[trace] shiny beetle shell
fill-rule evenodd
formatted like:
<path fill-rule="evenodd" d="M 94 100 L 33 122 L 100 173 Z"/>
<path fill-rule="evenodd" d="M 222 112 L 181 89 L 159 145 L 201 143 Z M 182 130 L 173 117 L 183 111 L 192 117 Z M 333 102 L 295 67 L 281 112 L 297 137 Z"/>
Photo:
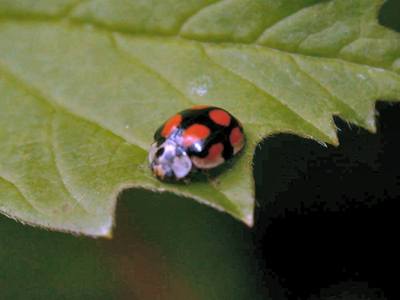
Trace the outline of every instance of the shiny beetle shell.
<path fill-rule="evenodd" d="M 245 142 L 245 138 L 242 125 L 237 119 L 224 109 L 217 107 L 203 106 L 196 106 L 178 113 L 169 118 L 156 132 L 154 136 L 154 141 L 149 152 L 149 161 L 152 172 L 155 176 L 161 180 L 180 180 L 188 177 L 192 171 L 198 169 L 202 170 L 215 168 L 231 158 L 243 149 Z"/>

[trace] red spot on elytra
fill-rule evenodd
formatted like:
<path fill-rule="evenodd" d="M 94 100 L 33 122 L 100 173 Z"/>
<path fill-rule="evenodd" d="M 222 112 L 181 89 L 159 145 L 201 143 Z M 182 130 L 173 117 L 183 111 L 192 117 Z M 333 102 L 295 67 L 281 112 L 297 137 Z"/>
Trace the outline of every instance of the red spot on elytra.
<path fill-rule="evenodd" d="M 214 109 L 209 112 L 209 115 L 210 117 L 216 124 L 224 126 L 229 126 L 231 119 L 230 115 L 226 112 L 220 109 Z"/>
<path fill-rule="evenodd" d="M 164 137 L 168 137 L 179 125 L 182 121 L 182 116 L 179 114 L 177 114 L 170 118 L 165 124 L 162 130 L 161 135 Z"/>
<path fill-rule="evenodd" d="M 209 150 L 209 152 L 206 158 L 204 158 L 208 161 L 214 161 L 221 156 L 222 152 L 224 148 L 223 144 L 222 143 L 218 143 L 213 145 L 212 145 Z"/>
<path fill-rule="evenodd" d="M 222 143 L 218 143 L 213 145 L 212 145 L 209 150 L 208 155 L 204 158 L 194 156 L 193 155 L 192 160 L 195 166 L 202 169 L 208 169 L 213 168 L 223 163 L 224 161 L 224 157 L 223 159 L 222 154 L 224 147 Z"/>
<path fill-rule="evenodd" d="M 230 137 L 230 143 L 234 146 L 241 144 L 243 141 L 243 134 L 238 126 L 231 130 Z"/>
<path fill-rule="evenodd" d="M 183 142 L 186 147 L 187 147 L 200 140 L 204 139 L 208 137 L 210 133 L 210 129 L 206 126 L 201 124 L 193 124 L 184 131 L 183 136 Z"/>

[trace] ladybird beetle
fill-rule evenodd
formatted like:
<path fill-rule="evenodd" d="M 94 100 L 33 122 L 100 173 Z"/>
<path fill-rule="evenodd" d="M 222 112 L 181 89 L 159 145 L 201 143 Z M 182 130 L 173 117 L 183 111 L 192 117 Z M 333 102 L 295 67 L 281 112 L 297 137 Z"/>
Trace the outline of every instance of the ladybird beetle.
<path fill-rule="evenodd" d="M 182 179 L 187 178 L 189 174 L 195 170 L 202 170 L 215 168 L 231 158 L 243 148 L 245 143 L 245 138 L 242 125 L 237 119 L 224 109 L 218 107 L 202 105 L 198 105 L 182 111 L 169 118 L 154 134 L 154 141 L 149 152 L 149 161 L 152 172 L 158 179 L 169 181 L 178 181 Z"/>

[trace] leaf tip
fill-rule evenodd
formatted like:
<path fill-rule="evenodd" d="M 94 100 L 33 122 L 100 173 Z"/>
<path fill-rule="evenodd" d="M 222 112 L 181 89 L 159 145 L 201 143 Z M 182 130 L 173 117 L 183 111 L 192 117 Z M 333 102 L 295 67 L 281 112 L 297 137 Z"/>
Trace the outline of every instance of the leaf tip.
<path fill-rule="evenodd" d="M 113 234 L 112 230 L 109 230 L 108 232 L 100 236 L 105 239 L 110 240 L 113 238 Z"/>
<path fill-rule="evenodd" d="M 250 213 L 246 215 L 242 218 L 242 220 L 247 226 L 251 228 L 254 224 L 254 220 L 253 213 Z"/>
<path fill-rule="evenodd" d="M 113 237 L 113 223 L 111 219 L 110 221 L 105 224 L 99 227 L 93 235 L 96 237 L 108 239 L 112 239 Z"/>
<path fill-rule="evenodd" d="M 376 112 L 375 111 L 374 116 L 371 117 L 366 120 L 366 124 L 365 126 L 367 130 L 374 134 L 377 132 L 375 116 L 375 115 L 379 114 Z"/>

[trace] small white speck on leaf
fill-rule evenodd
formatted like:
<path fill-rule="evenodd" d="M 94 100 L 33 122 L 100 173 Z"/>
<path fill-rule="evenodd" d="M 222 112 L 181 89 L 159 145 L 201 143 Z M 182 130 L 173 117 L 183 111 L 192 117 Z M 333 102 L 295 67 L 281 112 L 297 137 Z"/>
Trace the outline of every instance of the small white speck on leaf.
<path fill-rule="evenodd" d="M 327 71 L 330 71 L 331 69 L 332 68 L 326 65 L 323 65 L 323 69 Z"/>
<path fill-rule="evenodd" d="M 84 27 L 85 29 L 91 31 L 95 30 L 95 27 L 91 24 L 85 24 Z"/>
<path fill-rule="evenodd" d="M 205 96 L 213 85 L 212 80 L 210 77 L 206 76 L 202 76 L 198 78 L 190 83 L 190 93 L 193 95 L 201 96 Z"/>
<path fill-rule="evenodd" d="M 384 72 L 385 70 L 381 68 L 376 68 L 376 71 L 380 72 Z"/>
<path fill-rule="evenodd" d="M 366 78 L 366 76 L 360 73 L 359 74 L 358 72 L 357 77 L 363 80 L 367 79 Z"/>

